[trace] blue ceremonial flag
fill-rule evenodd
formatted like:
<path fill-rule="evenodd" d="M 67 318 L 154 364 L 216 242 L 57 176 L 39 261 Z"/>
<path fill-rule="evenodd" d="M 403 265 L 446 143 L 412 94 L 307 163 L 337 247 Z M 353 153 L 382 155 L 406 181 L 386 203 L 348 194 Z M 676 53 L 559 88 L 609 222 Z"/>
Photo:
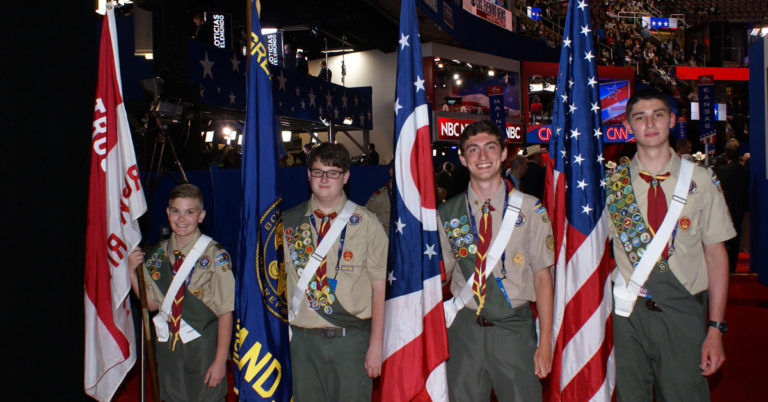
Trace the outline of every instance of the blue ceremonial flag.
<path fill-rule="evenodd" d="M 290 401 L 292 394 L 287 315 L 282 228 L 282 200 L 278 192 L 277 179 L 277 146 L 275 138 L 273 104 L 266 48 L 262 36 L 256 5 L 252 2 L 252 10 L 247 87 L 246 121 L 243 145 L 243 160 L 241 174 L 243 199 L 241 209 L 241 226 L 236 280 L 234 353 L 235 387 L 241 401 Z"/>
<path fill-rule="evenodd" d="M 438 233 L 429 119 L 421 52 L 414 0 L 402 0 L 401 7 L 396 88 L 395 113 L 395 192 L 392 212 L 385 311 L 383 364 L 381 381 L 382 401 L 448 400 L 445 361 L 449 355 L 442 301 L 440 262 L 441 254 Z"/>
<path fill-rule="evenodd" d="M 549 152 L 552 158 L 548 165 L 544 198 L 545 205 L 550 212 L 555 240 L 555 302 L 553 326 L 553 361 L 546 401 L 610 401 L 614 390 L 614 366 L 611 311 L 612 307 L 610 272 L 612 268 L 608 246 L 608 228 L 602 216 L 605 205 L 600 99 L 596 62 L 597 49 L 594 45 L 588 0 L 570 0 L 564 29 L 554 106 L 553 129 Z"/>

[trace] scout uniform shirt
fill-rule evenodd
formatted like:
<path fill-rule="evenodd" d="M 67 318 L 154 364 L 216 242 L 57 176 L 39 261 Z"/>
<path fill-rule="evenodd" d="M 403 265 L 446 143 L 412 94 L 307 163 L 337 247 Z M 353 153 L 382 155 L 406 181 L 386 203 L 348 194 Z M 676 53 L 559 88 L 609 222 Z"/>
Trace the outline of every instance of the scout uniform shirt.
<path fill-rule="evenodd" d="M 234 310 L 234 289 L 235 285 L 234 276 L 231 269 L 231 258 L 225 249 L 215 241 L 211 241 L 197 261 L 193 269 L 186 288 L 188 292 L 202 301 L 217 317 Z M 160 289 L 155 282 L 161 280 L 160 268 L 165 260 L 172 266 L 174 261 L 174 248 L 177 244 L 175 234 L 171 234 L 170 239 L 162 241 L 148 251 L 144 271 L 147 294 L 158 306 L 162 305 L 165 295 Z M 199 228 L 191 240 L 180 250 L 185 256 L 189 254 L 201 235 Z M 182 310 L 183 319 L 186 310 Z"/>
<path fill-rule="evenodd" d="M 725 241 L 736 235 L 717 177 L 708 169 L 695 165 L 686 201 L 669 242 L 669 268 L 684 287 L 693 295 L 708 289 L 708 273 L 702 244 L 711 244 Z M 647 211 L 648 206 L 647 195 L 650 185 L 638 175 L 641 170 L 647 170 L 635 155 L 629 165 L 631 182 L 636 202 L 645 222 L 649 222 Z M 621 274 L 628 281 L 633 271 L 633 264 L 629 258 L 614 224 L 609 223 L 610 234 L 613 239 L 614 257 Z M 658 174 L 671 173 L 670 177 L 660 182 L 665 195 L 669 207 L 680 172 L 680 157 L 670 148 L 671 158 Z M 611 222 L 610 202 L 605 209 L 606 218 Z"/>
<path fill-rule="evenodd" d="M 390 228 L 391 204 L 390 197 L 391 187 L 389 183 L 373 193 L 365 205 L 366 208 L 377 216 L 384 229 L 386 234 L 389 234 Z"/>
<path fill-rule="evenodd" d="M 493 276 L 488 277 L 488 287 L 500 277 L 510 303 L 515 308 L 535 299 L 533 281 L 535 273 L 553 265 L 554 257 L 554 242 L 550 221 L 546 210 L 535 197 L 523 193 L 523 200 L 515 228 L 510 237 L 503 256 L 492 270 Z M 467 190 L 468 196 L 459 194 L 441 206 L 439 225 L 441 244 L 447 277 L 451 278 L 451 291 L 454 296 L 459 294 L 467 281 L 459 265 L 459 260 L 469 258 L 474 266 L 477 256 L 477 242 L 476 236 L 482 215 L 482 206 L 485 200 L 480 199 L 469 186 Z M 502 184 L 491 199 L 492 235 L 489 251 L 498 234 L 505 210 L 506 186 Z M 442 221 L 444 208 L 459 201 L 464 205 L 455 216 L 446 221 Z M 476 226 L 473 234 L 471 220 L 466 214 L 467 198 Z M 464 306 L 475 311 L 478 306 L 475 296 Z M 452 238 L 448 238 L 448 230 Z"/>
<path fill-rule="evenodd" d="M 340 238 L 335 240 L 326 255 L 326 266 L 327 278 L 336 280 L 337 285 L 333 293 L 346 312 L 359 319 L 366 320 L 371 318 L 372 291 L 371 281 L 385 280 L 388 248 L 388 240 L 376 216 L 362 206 L 357 206 L 346 225 L 343 247 L 340 251 Z M 287 211 L 284 217 L 285 268 L 287 275 L 287 300 L 291 301 L 299 278 L 297 270 L 304 267 L 310 259 L 311 251 L 318 246 L 317 237 L 320 220 L 315 217 L 317 228 L 312 225 L 310 217 L 318 207 L 313 194 L 308 201 Z M 301 305 L 291 325 L 306 328 L 327 328 L 335 326 L 323 318 L 324 313 L 311 310 L 306 295 L 301 298 Z M 342 194 L 342 198 L 333 210 L 339 214 L 347 201 L 347 197 Z"/>

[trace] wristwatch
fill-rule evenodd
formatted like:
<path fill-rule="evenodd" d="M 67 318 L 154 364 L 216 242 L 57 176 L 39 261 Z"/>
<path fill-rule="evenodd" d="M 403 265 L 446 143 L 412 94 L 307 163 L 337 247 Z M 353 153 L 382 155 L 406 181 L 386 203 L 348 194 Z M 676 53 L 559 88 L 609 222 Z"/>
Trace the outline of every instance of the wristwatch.
<path fill-rule="evenodd" d="M 721 322 L 715 321 L 708 321 L 708 326 L 711 326 L 716 328 L 720 330 L 723 334 L 727 332 L 728 328 L 728 325 L 726 321 L 719 321 Z"/>

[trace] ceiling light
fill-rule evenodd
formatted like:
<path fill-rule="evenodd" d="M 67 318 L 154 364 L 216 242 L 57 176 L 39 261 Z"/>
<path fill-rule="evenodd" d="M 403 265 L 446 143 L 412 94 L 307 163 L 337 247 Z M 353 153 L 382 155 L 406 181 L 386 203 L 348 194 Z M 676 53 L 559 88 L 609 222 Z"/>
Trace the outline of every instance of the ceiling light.
<path fill-rule="evenodd" d="M 320 52 L 324 54 L 337 53 L 347 53 L 354 52 L 354 49 L 352 48 L 344 48 L 340 49 L 333 49 L 323 50 Z"/>
<path fill-rule="evenodd" d="M 460 79 L 459 78 L 459 74 L 458 73 L 454 73 L 453 75 L 453 79 L 456 80 Z"/>
<path fill-rule="evenodd" d="M 351 125 L 353 121 L 352 117 L 351 117 L 348 116 L 344 118 L 343 123 L 345 125 Z"/>
<path fill-rule="evenodd" d="M 459 79 L 455 81 L 456 85 L 459 86 L 462 84 L 462 80 L 460 79 Z"/>
<path fill-rule="evenodd" d="M 488 76 L 492 77 L 495 76 L 495 71 L 491 69 L 492 70 L 488 70 Z"/>
<path fill-rule="evenodd" d="M 289 142 L 291 141 L 292 133 L 291 131 L 281 131 L 283 143 L 284 142 Z"/>
<path fill-rule="evenodd" d="M 276 28 L 262 28 L 261 31 L 262 35 L 266 35 L 273 34 L 278 32 L 278 29 Z"/>

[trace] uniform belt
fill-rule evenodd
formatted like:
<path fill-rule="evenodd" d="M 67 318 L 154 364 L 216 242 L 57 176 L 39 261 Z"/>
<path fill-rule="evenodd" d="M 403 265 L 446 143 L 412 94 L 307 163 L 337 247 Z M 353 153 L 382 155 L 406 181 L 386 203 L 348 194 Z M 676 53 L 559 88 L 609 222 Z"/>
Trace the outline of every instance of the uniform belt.
<path fill-rule="evenodd" d="M 476 321 L 477 324 L 482 327 L 486 327 L 495 326 L 495 324 L 484 317 L 482 316 L 477 316 L 475 321 Z"/>
<path fill-rule="evenodd" d="M 662 310 L 654 300 L 649 298 L 650 299 L 646 299 L 645 304 L 646 308 L 651 311 L 662 312 Z"/>
<path fill-rule="evenodd" d="M 310 328 L 292 327 L 296 330 L 299 330 L 307 334 L 312 335 L 319 336 L 325 338 L 340 338 L 346 336 L 346 328 Z"/>

